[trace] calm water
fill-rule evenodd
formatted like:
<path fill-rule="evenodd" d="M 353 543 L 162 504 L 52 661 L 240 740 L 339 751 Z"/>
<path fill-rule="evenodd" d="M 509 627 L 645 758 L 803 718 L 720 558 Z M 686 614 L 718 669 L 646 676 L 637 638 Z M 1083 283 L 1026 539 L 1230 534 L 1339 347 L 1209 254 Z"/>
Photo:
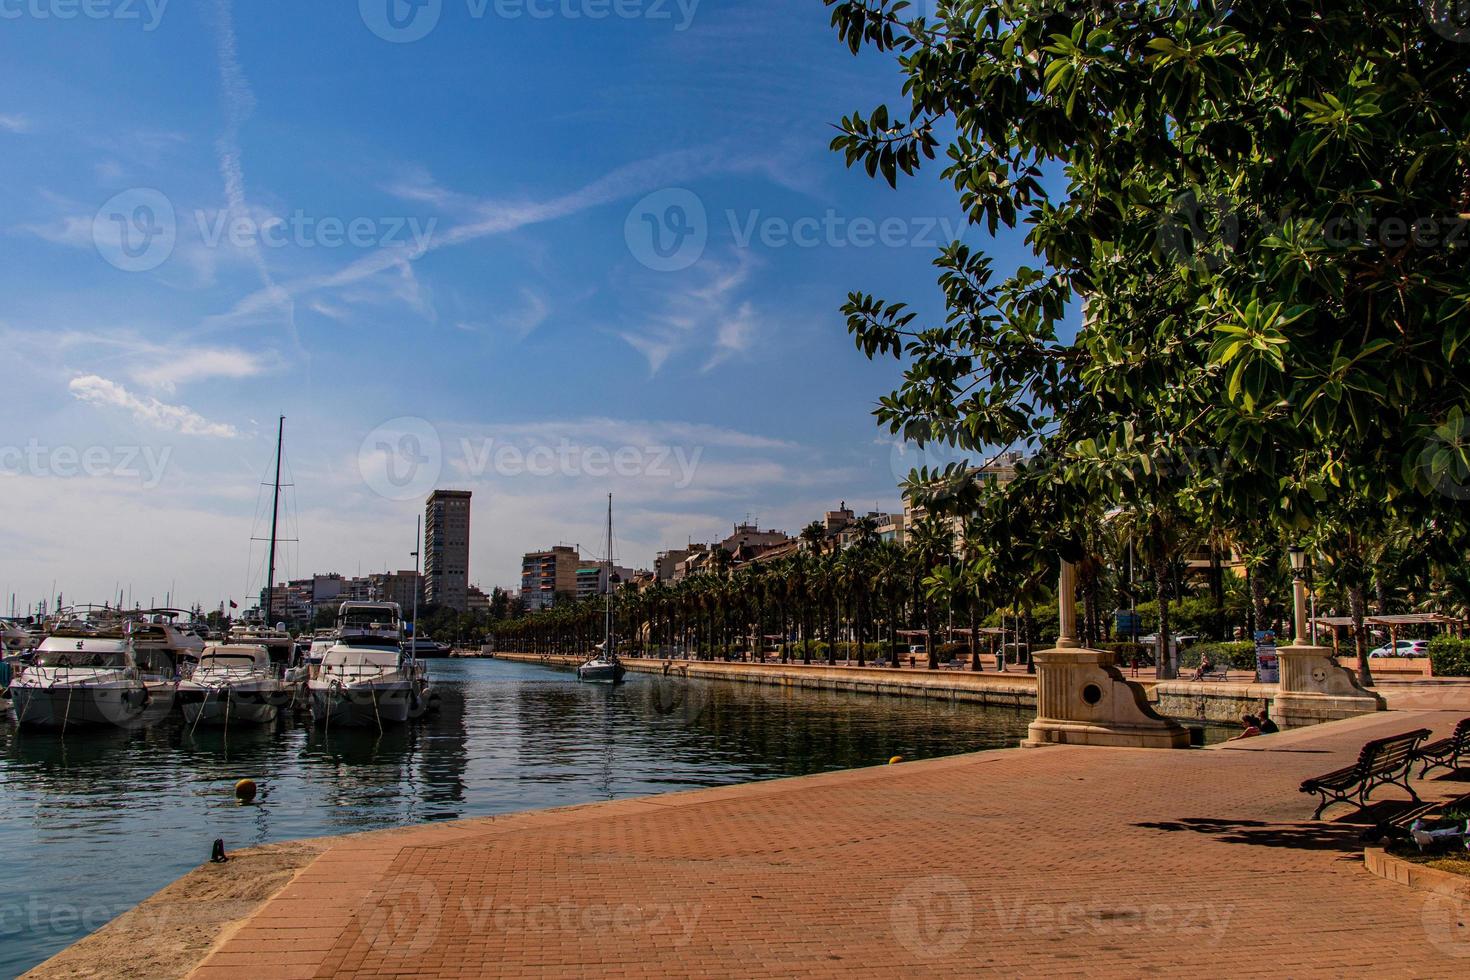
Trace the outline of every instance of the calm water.
<path fill-rule="evenodd" d="M 35 733 L 0 722 L 0 861 L 5 870 L 0 898 L 0 976 L 10 976 L 36 964 L 206 860 L 215 837 L 230 850 L 273 841 L 626 797 L 879 764 L 896 754 L 915 759 L 1016 745 L 1032 714 L 930 701 L 796 691 L 758 685 L 667 679 L 634 673 L 620 688 L 579 685 L 570 672 L 506 661 L 435 661 L 432 674 L 445 698 L 438 718 L 385 733 L 339 730 L 325 735 L 305 724 L 258 730 L 188 732 L 181 721 L 140 732 Z M 263 791 L 253 807 L 234 805 L 232 784 L 248 775 Z"/>

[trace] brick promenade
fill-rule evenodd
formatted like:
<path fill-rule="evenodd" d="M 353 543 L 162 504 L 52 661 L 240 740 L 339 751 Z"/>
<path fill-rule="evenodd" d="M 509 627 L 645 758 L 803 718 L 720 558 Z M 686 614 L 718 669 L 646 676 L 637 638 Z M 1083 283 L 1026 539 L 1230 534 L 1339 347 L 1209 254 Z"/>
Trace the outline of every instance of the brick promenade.
<path fill-rule="evenodd" d="M 338 840 L 213 951 L 194 977 L 463 976 L 946 976 L 987 973 L 1049 977 L 1134 975 L 1456 977 L 1470 976 L 1470 909 L 1371 876 L 1362 869 L 1357 824 L 1308 822 L 1314 804 L 1296 790 L 1301 778 L 1348 763 L 1365 739 L 1425 725 L 1443 733 L 1470 710 L 1465 686 L 1411 691 L 1416 707 L 1208 750 L 1166 752 L 1061 747 L 996 752 L 721 789 L 354 836 Z M 1465 782 L 1433 778 L 1419 786 L 1427 798 L 1470 789 Z"/>

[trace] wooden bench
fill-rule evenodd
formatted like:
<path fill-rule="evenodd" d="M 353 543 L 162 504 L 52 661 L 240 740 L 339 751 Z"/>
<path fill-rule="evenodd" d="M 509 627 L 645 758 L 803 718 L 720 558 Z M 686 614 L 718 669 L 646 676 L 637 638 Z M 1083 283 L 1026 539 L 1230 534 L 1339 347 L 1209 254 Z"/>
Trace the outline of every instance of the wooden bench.
<path fill-rule="evenodd" d="M 1433 769 L 1442 767 L 1457 771 L 1460 767 L 1462 757 L 1470 761 L 1470 718 L 1465 718 L 1458 723 L 1450 736 L 1419 748 L 1417 757 L 1425 763 L 1420 775 L 1420 779 Z"/>
<path fill-rule="evenodd" d="M 1312 819 L 1318 819 L 1326 808 L 1337 802 L 1356 802 L 1359 813 L 1366 808 L 1368 799 L 1375 788 L 1385 784 L 1397 785 L 1405 789 L 1416 803 L 1421 801 L 1409 783 L 1413 763 L 1417 758 L 1417 746 L 1432 733 L 1427 728 L 1371 741 L 1363 746 L 1357 761 L 1354 765 L 1306 780 L 1301 785 L 1300 792 L 1320 795 L 1321 801 Z"/>

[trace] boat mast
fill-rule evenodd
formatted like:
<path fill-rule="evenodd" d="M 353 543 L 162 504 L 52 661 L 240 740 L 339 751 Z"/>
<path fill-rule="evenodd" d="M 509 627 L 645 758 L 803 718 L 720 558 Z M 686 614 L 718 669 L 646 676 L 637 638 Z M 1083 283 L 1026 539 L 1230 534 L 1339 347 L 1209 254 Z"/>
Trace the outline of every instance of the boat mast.
<path fill-rule="evenodd" d="M 422 522 L 422 514 L 416 520 L 415 549 L 412 555 L 414 559 L 414 567 L 412 613 L 410 624 L 410 662 L 416 661 L 417 643 L 417 635 L 416 620 L 418 603 L 419 581 L 419 569 L 421 546 Z"/>
<path fill-rule="evenodd" d="M 268 629 L 273 619 L 274 579 L 278 527 L 281 463 L 284 423 L 285 416 L 281 415 L 278 422 L 278 439 L 273 490 L 273 498 L 272 517 L 268 564 L 267 598 L 265 624 Z"/>
<path fill-rule="evenodd" d="M 604 658 L 611 661 L 614 655 L 613 646 L 613 611 L 612 607 L 613 595 L 613 554 L 612 495 L 610 492 L 608 507 L 606 569 L 607 575 L 605 605 L 605 645 Z"/>

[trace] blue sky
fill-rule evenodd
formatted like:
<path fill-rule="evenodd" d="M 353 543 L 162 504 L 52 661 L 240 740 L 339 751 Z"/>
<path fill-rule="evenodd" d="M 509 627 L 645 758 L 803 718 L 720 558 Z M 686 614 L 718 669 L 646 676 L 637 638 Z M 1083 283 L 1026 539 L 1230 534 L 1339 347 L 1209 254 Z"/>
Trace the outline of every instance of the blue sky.
<path fill-rule="evenodd" d="M 23 607 L 57 587 L 71 601 L 99 601 L 131 585 L 137 598 L 213 604 L 260 588 L 262 516 L 277 414 L 286 414 L 292 534 L 282 574 L 407 567 L 423 491 L 436 485 L 475 489 L 472 578 L 487 587 L 516 583 L 520 553 L 560 542 L 596 544 L 604 493 L 619 495 L 619 560 L 644 566 L 660 548 L 720 535 L 744 516 L 793 531 L 843 499 L 861 508 L 898 506 L 897 480 L 914 460 L 885 440 L 868 413 L 899 375 L 893 362 L 871 365 L 852 347 L 838 309 L 853 287 L 936 308 L 932 257 L 963 225 L 936 167 L 894 192 L 826 150 L 837 118 L 897 96 L 898 68 L 883 56 L 852 57 L 836 40 L 819 0 L 464 0 L 290 1 L 0 0 L 0 335 L 8 364 L 0 449 L 0 586 Z"/>

